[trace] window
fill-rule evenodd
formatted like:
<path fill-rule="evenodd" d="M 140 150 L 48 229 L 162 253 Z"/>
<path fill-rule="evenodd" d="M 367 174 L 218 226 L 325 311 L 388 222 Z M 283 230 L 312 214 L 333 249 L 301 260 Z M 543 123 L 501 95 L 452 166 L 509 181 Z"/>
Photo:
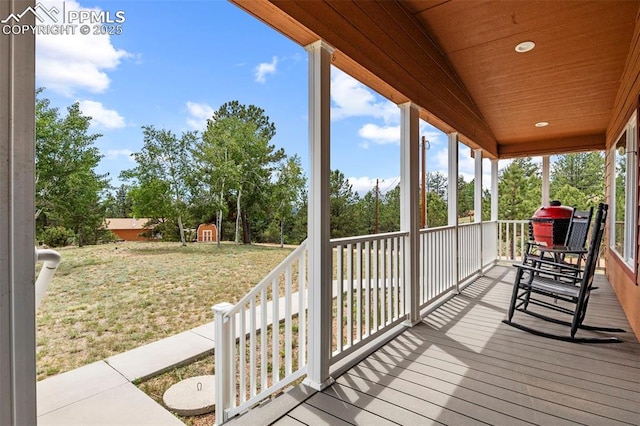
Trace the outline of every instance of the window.
<path fill-rule="evenodd" d="M 614 169 L 611 196 L 610 224 L 611 228 L 611 247 L 629 266 L 633 267 L 635 255 L 635 248 L 634 250 L 636 225 L 635 203 L 636 197 L 637 143 L 636 137 L 637 133 L 636 115 L 634 114 L 615 144 L 612 148 L 611 157 Z"/>

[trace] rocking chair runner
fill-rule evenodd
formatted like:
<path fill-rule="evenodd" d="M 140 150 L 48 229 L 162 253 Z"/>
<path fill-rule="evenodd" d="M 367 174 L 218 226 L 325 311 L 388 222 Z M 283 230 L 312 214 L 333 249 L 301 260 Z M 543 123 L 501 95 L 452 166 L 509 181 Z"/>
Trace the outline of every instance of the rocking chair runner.
<path fill-rule="evenodd" d="M 612 332 L 625 332 L 621 329 L 595 327 L 583 325 L 591 290 L 601 242 L 604 231 L 608 208 L 607 204 L 599 204 L 591 232 L 590 243 L 583 270 L 579 265 L 570 265 L 561 260 L 566 254 L 583 254 L 585 249 L 564 248 L 556 247 L 553 259 L 539 257 L 535 262 L 518 265 L 507 319 L 502 322 L 519 329 L 541 336 L 560 340 L 583 343 L 614 343 L 622 341 L 615 337 L 604 337 L 582 338 L 574 336 L 578 329 Z M 516 310 L 544 320 L 570 327 L 569 335 L 558 335 L 549 333 L 511 321 Z M 531 309 L 534 306 L 570 315 L 573 319 L 569 322 L 560 320 Z M 551 275 L 550 270 L 555 271 Z"/>

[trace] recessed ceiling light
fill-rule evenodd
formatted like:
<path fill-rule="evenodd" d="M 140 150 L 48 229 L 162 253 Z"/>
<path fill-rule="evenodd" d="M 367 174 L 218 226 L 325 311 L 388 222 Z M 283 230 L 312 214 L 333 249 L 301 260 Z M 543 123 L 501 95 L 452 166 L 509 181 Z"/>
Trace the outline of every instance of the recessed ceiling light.
<path fill-rule="evenodd" d="M 515 51 L 519 53 L 523 53 L 531 51 L 535 46 L 535 43 L 531 41 L 525 41 L 520 43 L 515 47 Z"/>
<path fill-rule="evenodd" d="M 545 121 L 543 121 L 535 123 L 535 127 L 545 127 L 549 125 L 549 123 Z"/>

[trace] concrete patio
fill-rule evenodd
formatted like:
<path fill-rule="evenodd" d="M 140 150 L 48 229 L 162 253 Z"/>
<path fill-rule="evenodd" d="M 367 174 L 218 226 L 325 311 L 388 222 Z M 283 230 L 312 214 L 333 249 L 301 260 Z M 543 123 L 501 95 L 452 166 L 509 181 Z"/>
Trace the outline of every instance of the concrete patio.
<path fill-rule="evenodd" d="M 37 383 L 38 425 L 111 425 L 183 425 L 179 419 L 136 387 L 132 382 L 138 380 L 153 376 L 212 352 L 214 348 L 213 334 L 213 322 L 176 335 L 41 381 Z"/>
<path fill-rule="evenodd" d="M 214 323 L 210 322 L 204 325 L 79 368 L 37 382 L 38 425 L 76 425 L 80 426 L 93 425 L 125 426 L 134 425 L 183 425 L 179 419 L 136 387 L 133 382 L 147 379 L 178 366 L 186 364 L 207 354 L 212 354 L 215 347 L 214 336 Z M 278 310 L 283 317 L 285 313 L 283 297 L 278 302 L 283 307 Z M 292 296 L 297 307 L 297 293 Z M 271 313 L 271 301 L 266 305 Z M 273 320 L 268 313 L 269 321 Z"/>

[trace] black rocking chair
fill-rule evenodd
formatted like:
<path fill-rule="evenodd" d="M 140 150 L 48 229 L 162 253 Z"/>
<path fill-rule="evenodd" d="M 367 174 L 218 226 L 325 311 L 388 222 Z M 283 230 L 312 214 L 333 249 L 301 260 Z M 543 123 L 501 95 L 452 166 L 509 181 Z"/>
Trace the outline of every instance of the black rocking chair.
<path fill-rule="evenodd" d="M 625 331 L 618 328 L 606 328 L 583 325 L 592 286 L 602 238 L 604 232 L 608 209 L 607 204 L 599 204 L 591 232 L 590 244 L 588 251 L 583 248 L 559 247 L 547 249 L 554 252 L 551 258 L 541 257 L 530 263 L 524 262 L 518 265 L 507 319 L 502 322 L 519 329 L 540 336 L 560 340 L 581 343 L 616 343 L 622 341 L 616 337 L 575 337 L 578 329 L 616 333 Z M 516 310 L 544 320 L 570 327 L 569 335 L 555 335 L 512 321 Z M 540 309 L 530 310 L 534 306 L 570 315 L 572 321 L 565 321 L 540 313 Z M 564 262 L 564 256 L 570 254 L 580 256 L 586 254 L 584 268 Z"/>

